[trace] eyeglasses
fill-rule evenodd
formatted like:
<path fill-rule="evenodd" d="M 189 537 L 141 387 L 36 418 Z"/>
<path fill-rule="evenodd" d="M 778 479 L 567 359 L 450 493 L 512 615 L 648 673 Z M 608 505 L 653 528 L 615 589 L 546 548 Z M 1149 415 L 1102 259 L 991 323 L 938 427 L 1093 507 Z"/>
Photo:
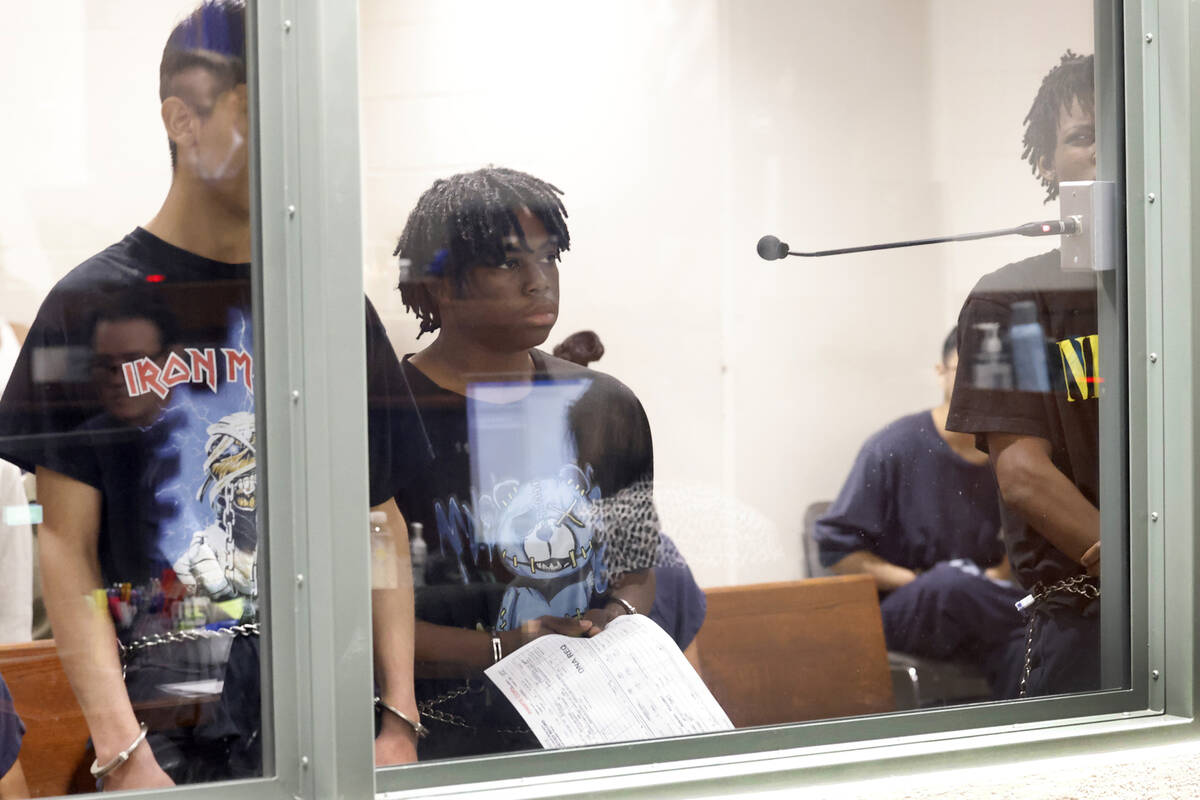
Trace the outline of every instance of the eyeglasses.
<path fill-rule="evenodd" d="M 144 358 L 148 358 L 157 363 L 167 354 L 168 350 L 162 350 L 155 353 L 129 353 L 100 356 L 94 356 L 89 360 L 88 369 L 93 379 L 100 379 L 120 373 L 124 364 L 139 361 Z"/>

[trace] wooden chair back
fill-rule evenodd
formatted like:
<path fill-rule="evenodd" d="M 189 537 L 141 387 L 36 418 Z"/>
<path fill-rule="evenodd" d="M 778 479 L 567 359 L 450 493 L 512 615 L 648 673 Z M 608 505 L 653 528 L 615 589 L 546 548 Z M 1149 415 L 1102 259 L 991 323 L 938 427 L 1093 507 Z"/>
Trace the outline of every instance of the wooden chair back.
<path fill-rule="evenodd" d="M 706 589 L 707 617 L 697 637 L 702 677 L 737 728 L 892 711 L 895 706 L 876 588 L 872 579 L 864 575 L 814 578 L 798 581 Z"/>
<path fill-rule="evenodd" d="M 57 654 L 53 639 L 25 643 L 0 645 L 0 672 L 13 695 L 15 708 L 27 728 L 19 756 L 31 797 L 47 797 L 81 791 L 94 791 L 94 783 L 88 771 L 93 756 L 88 742 L 89 734 L 84 718 Z"/>

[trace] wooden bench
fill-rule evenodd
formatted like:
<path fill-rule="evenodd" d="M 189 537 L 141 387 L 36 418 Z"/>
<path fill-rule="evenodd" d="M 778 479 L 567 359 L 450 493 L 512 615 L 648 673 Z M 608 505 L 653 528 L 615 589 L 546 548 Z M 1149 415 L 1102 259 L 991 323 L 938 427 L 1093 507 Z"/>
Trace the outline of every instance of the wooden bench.
<path fill-rule="evenodd" d="M 38 797 L 93 791 L 95 784 L 88 771 L 92 759 L 87 726 L 57 654 L 53 640 L 0 645 L 0 672 L 13 695 L 15 708 L 27 728 L 20 754 L 20 760 L 31 795 Z"/>
<path fill-rule="evenodd" d="M 697 636 L 702 677 L 735 726 L 742 727 L 887 712 L 895 707 L 876 589 L 871 577 L 856 575 L 706 589 L 708 607 L 705 621 Z"/>

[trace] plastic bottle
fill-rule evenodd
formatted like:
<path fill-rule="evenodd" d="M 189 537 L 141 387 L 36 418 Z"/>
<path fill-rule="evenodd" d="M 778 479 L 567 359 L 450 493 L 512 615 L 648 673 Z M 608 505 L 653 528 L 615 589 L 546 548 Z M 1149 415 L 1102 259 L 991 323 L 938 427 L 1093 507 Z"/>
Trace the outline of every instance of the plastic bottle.
<path fill-rule="evenodd" d="M 410 552 L 414 586 L 424 586 L 425 567 L 427 556 L 427 545 L 423 537 L 423 523 L 413 521 L 410 526 Z"/>
<path fill-rule="evenodd" d="M 1012 364 L 1006 359 L 1002 342 L 999 335 L 1000 326 L 999 322 L 975 323 L 975 328 L 983 332 L 984 338 L 979 351 L 973 355 L 973 386 L 978 389 L 989 389 L 1012 390 Z"/>
<path fill-rule="evenodd" d="M 1023 391 L 1049 393 L 1050 387 L 1044 332 L 1037 318 L 1037 309 L 1034 301 L 1017 301 L 1011 305 L 1012 319 L 1010 334 L 1013 370 L 1017 389 Z"/>

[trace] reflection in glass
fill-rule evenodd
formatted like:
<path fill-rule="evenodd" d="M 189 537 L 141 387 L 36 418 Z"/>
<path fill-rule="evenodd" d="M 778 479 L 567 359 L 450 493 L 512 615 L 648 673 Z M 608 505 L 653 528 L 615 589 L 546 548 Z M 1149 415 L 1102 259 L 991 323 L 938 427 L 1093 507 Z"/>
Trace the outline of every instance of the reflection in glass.
<path fill-rule="evenodd" d="M 989 452 L 1005 502 L 1004 532 L 1015 575 L 1030 596 L 1020 604 L 1027 617 L 1027 645 L 1018 687 L 1022 696 L 1100 689 L 1099 546 L 1100 537 L 1098 420 L 1104 380 L 1098 373 L 1098 278 L 1088 265 L 1065 263 L 1057 249 L 1005 267 L 980 279 L 960 314 L 960 351 L 969 369 L 960 369 L 948 426 L 975 435 L 981 448 Z M 1068 182 L 1096 179 L 1094 59 L 1068 52 L 1044 80 L 1026 120 L 1025 155 L 1046 189 L 1046 203 L 1058 198 Z"/>
<path fill-rule="evenodd" d="M 463 436 L 457 510 L 477 536 L 460 547 L 440 537 L 434 496 L 410 497 L 404 512 L 421 532 L 432 582 L 469 570 L 484 528 L 476 504 L 497 499 L 483 487 L 561 426 L 562 410 L 517 411 L 542 356 L 501 365 L 481 356 L 472 376 L 440 372 L 418 335 L 432 329 L 409 285 L 439 273 L 473 238 L 407 251 L 414 224 L 427 224 L 429 181 L 452 171 L 501 162 L 554 180 L 570 199 L 570 258 L 557 272 L 554 329 L 519 343 L 495 329 L 493 281 L 530 267 L 497 249 L 471 264 L 490 281 L 443 288 L 452 316 L 488 348 L 519 354 L 586 328 L 604 339 L 603 369 L 633 391 L 653 434 L 654 528 L 668 535 L 709 600 L 694 664 L 736 725 L 767 724 L 1018 697 L 1085 688 L 1040 677 L 1057 669 L 1046 646 L 1063 626 L 1057 607 L 1092 620 L 1090 579 L 1017 610 L 1038 580 L 1084 575 L 1084 547 L 1064 554 L 1012 513 L 1023 495 L 985 449 L 994 434 L 1046 436 L 1058 476 L 1039 473 L 1042 486 L 1077 486 L 1085 504 L 1058 509 L 1098 536 L 1097 491 L 1082 464 L 1096 431 L 1080 427 L 1055 446 L 1056 427 L 1104 385 L 1088 371 L 1091 329 L 1055 328 L 1055 306 L 1085 327 L 1097 304 L 1093 277 L 1061 270 L 1049 241 L 1011 237 L 812 259 L 760 260 L 752 248 L 768 232 L 804 252 L 1004 227 L 1059 216 L 1054 187 L 1095 177 L 1092 60 L 1063 51 L 1091 51 L 1091 3 L 1022 3 L 1004 8 L 931 2 L 920 6 L 671 0 L 648 11 L 638 3 L 470 5 L 470 17 L 415 3 L 362 3 L 366 281 L 399 352 L 417 352 L 404 365 L 426 423 L 451 404 L 426 403 L 423 391 L 453 390 Z M 577 464 L 590 463 L 593 486 L 604 471 L 592 453 L 638 443 L 640 430 L 568 421 Z M 422 482 L 447 469 L 444 448 L 418 431 L 404 449 L 424 454 Z M 496 570 L 493 606 L 454 624 L 494 626 L 513 575 Z M 435 71 L 421 70 L 435 43 L 454 39 L 459 57 Z M 496 61 L 496 41 L 551 41 L 553 69 L 542 49 L 513 48 Z M 428 680 L 438 658 L 459 659 L 450 641 L 419 654 Z M 394 293 L 394 236 L 404 219 L 402 293 Z M 469 643 L 476 671 L 493 657 L 485 630 Z M 464 684 L 456 673 L 444 689 L 469 685 L 480 705 L 495 710 L 486 682 Z M 763 47 L 762 30 L 789 30 L 793 47 Z M 486 201 L 463 212 L 470 219 L 508 190 L 477 184 Z M 498 561 L 521 569 L 527 551 L 501 546 Z M 657 603 L 664 592 L 664 569 L 652 559 Z M 512 231 L 513 210 L 497 217 L 500 236 Z M 1054 576 L 1037 571 L 1041 562 L 1059 564 Z"/>
<path fill-rule="evenodd" d="M 240 0 L 214 0 L 183 8 L 182 20 L 151 37 L 162 50 L 156 79 L 159 89 L 167 147 L 158 158 L 171 168 L 170 188 L 156 216 L 69 271 L 45 296 L 20 350 L 0 403 L 0 457 L 36 476 L 40 576 L 55 649 L 32 649 L 43 672 L 20 671 L 15 708 L 28 708 L 38 675 L 67 674 L 77 708 L 58 683 L 36 700 L 50 712 L 29 719 L 58 727 L 69 747 L 21 754 L 35 792 L 58 793 L 73 787 L 61 782 L 90 762 L 92 779 L 72 788 L 134 789 L 259 775 L 262 771 L 259 654 L 259 544 L 251 290 L 245 39 L 245 10 Z M 127 230 L 128 220 L 109 220 Z"/>

